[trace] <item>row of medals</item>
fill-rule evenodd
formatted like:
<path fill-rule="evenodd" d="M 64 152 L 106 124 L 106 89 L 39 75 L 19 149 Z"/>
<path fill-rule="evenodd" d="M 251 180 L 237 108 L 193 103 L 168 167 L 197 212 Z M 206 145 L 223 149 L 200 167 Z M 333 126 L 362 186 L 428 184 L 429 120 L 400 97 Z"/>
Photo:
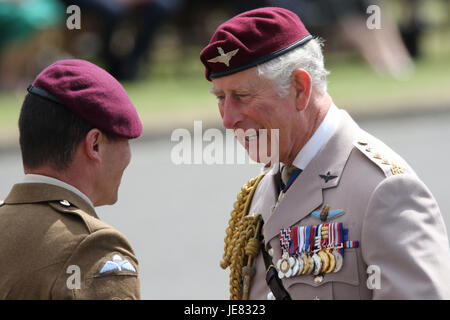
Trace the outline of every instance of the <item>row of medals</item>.
<path fill-rule="evenodd" d="M 300 275 L 308 275 L 312 274 L 316 276 L 331 272 L 335 273 L 341 270 L 343 263 L 343 258 L 338 249 L 342 248 L 342 246 L 334 247 L 330 246 L 330 247 L 323 248 L 311 251 L 303 252 L 290 257 L 286 251 L 277 262 L 278 275 L 280 279 L 284 278 L 288 278 Z M 328 230 L 323 230 L 321 235 L 317 236 L 315 239 L 315 247 L 320 247 L 320 242 L 322 238 L 327 240 L 328 236 Z"/>

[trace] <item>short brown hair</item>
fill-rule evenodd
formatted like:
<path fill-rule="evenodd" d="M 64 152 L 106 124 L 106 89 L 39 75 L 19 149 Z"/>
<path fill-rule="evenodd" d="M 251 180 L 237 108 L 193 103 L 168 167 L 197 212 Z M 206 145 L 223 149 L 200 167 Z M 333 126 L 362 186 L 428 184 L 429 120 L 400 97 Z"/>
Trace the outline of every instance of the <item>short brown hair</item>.
<path fill-rule="evenodd" d="M 29 93 L 25 98 L 21 110 L 19 120 L 20 145 L 24 167 L 31 169 L 37 168 L 43 165 L 50 165 L 56 170 L 64 170 L 69 166 L 73 159 L 74 152 L 82 139 L 93 127 L 85 121 L 62 105 Z"/>

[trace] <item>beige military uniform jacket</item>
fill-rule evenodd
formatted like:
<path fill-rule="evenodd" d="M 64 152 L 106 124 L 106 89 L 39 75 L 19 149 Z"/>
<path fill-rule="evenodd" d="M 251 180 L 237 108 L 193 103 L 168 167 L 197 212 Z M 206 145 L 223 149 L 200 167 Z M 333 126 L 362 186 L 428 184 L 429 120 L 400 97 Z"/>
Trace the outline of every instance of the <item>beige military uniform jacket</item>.
<path fill-rule="evenodd" d="M 450 299 L 450 258 L 448 237 L 438 205 L 428 189 L 403 159 L 383 143 L 358 127 L 348 114 L 341 110 L 341 120 L 338 128 L 325 145 L 309 163 L 278 204 L 277 202 L 280 177 L 279 166 L 274 166 L 262 179 L 255 192 L 249 212 L 262 214 L 264 222 L 263 233 L 267 250 L 272 253 L 274 265 L 281 256 L 279 237 L 280 230 L 287 227 L 336 222 L 343 222 L 344 228 L 348 229 L 348 240 L 359 240 L 359 248 L 345 248 L 344 263 L 340 272 L 327 274 L 315 280 L 315 275 L 301 275 L 281 280 L 293 299 Z M 256 273 L 251 282 L 250 299 L 266 299 L 270 290 L 265 281 L 265 266 L 260 252 L 255 262 Z M 325 205 L 330 206 L 331 210 L 342 209 L 344 214 L 323 222 L 310 214 Z"/>
<path fill-rule="evenodd" d="M 99 220 L 92 206 L 75 193 L 55 185 L 40 183 L 19 183 L 14 186 L 0 207 L 0 299 L 140 299 L 138 271 L 138 263 L 130 244 L 125 237 L 111 226 Z"/>

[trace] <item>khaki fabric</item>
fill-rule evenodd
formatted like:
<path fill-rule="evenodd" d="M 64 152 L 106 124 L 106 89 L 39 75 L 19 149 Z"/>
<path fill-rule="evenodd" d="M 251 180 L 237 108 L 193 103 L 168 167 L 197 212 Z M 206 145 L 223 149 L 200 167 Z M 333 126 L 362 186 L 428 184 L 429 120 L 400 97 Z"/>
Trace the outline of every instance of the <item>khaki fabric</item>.
<path fill-rule="evenodd" d="M 382 142 L 361 129 L 357 125 L 345 111 L 341 111 L 342 116 L 340 124 L 336 132 L 297 178 L 284 197 L 277 204 L 280 176 L 279 165 L 270 169 L 257 187 L 249 212 L 261 214 L 264 220 L 263 233 L 267 250 L 273 253 L 274 266 L 281 256 L 279 233 L 281 229 L 298 225 L 317 225 L 322 223 L 341 222 L 348 231 L 348 240 L 359 240 L 359 247 L 345 249 L 343 268 L 339 272 L 325 274 L 322 280 L 314 281 L 314 275 L 301 275 L 281 280 L 293 299 L 450 299 L 450 256 L 447 233 L 438 205 L 429 190 L 404 160 Z M 255 261 L 256 271 L 250 290 L 250 299 L 266 299 L 270 290 L 265 281 L 265 268 L 261 253 Z M 344 214 L 323 222 L 310 214 L 314 211 L 319 210 L 326 204 L 331 210 L 342 209 Z M 379 288 L 375 287 L 373 282 L 374 266 L 379 270 Z"/>
<path fill-rule="evenodd" d="M 140 299 L 140 292 L 138 272 L 138 262 L 130 244 L 122 234 L 106 223 L 99 220 L 93 208 L 75 193 L 54 185 L 39 183 L 19 183 L 14 186 L 0 208 L 0 299 Z M 114 267 L 107 271 L 100 272 L 108 262 Z"/>

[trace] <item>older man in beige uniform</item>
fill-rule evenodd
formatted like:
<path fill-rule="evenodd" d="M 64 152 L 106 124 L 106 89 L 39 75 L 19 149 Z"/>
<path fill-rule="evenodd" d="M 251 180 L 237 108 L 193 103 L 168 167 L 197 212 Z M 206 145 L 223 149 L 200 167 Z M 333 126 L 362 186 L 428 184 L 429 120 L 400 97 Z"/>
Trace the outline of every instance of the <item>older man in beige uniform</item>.
<path fill-rule="evenodd" d="M 226 234 L 223 268 L 230 267 L 231 299 L 450 299 L 450 254 L 447 234 L 439 208 L 431 193 L 406 162 L 386 145 L 358 127 L 347 112 L 336 107 L 326 90 L 326 76 L 320 42 L 312 37 L 294 13 L 280 8 L 262 8 L 240 14 L 221 25 L 201 54 L 207 77 L 213 84 L 212 91 L 217 97 L 225 128 L 246 130 L 279 129 L 278 154 L 270 154 L 271 160 L 264 173 L 244 186 L 235 205 Z M 248 151 L 252 141 L 261 139 L 258 134 L 245 137 L 243 144 Z M 259 149 L 272 150 L 270 146 L 259 145 Z M 255 161 L 261 161 L 260 155 L 256 155 Z M 268 144 L 275 143 L 268 137 Z"/>
<path fill-rule="evenodd" d="M 130 244 L 125 237 L 111 226 L 99 220 L 93 207 L 115 203 L 123 172 L 129 163 L 131 156 L 128 140 L 139 136 L 143 129 L 135 108 L 120 84 L 104 70 L 86 61 L 78 60 L 61 60 L 43 70 L 28 89 L 28 93 L 23 104 L 19 121 L 20 139 L 25 178 L 14 186 L 5 200 L 0 202 L 0 299 L 140 299 L 140 293 L 137 259 Z"/>

